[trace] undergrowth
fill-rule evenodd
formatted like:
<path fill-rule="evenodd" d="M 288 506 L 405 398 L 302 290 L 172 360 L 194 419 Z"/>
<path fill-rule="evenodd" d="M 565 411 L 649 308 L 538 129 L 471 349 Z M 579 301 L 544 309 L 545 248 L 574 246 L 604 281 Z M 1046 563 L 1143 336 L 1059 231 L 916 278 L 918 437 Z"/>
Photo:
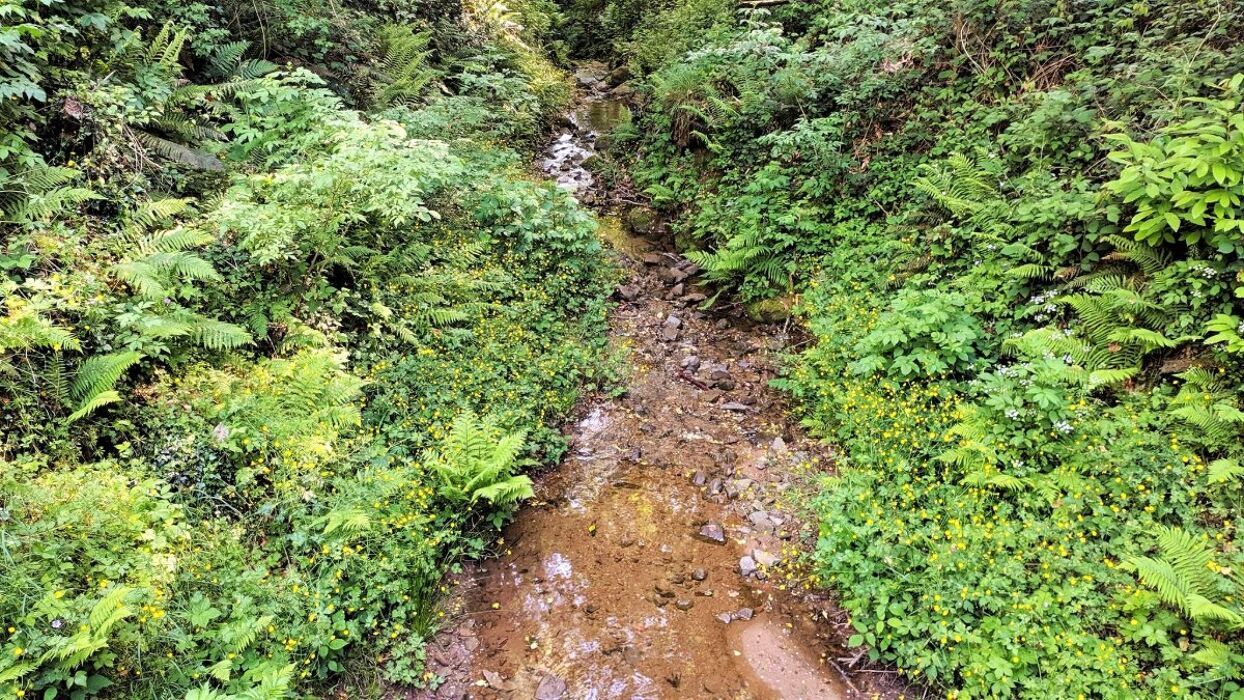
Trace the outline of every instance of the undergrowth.
<path fill-rule="evenodd" d="M 423 642 L 436 630 L 438 585 L 446 571 L 487 551 L 496 529 L 532 491 L 524 470 L 559 457 L 565 446 L 557 427 L 584 384 L 600 382 L 607 281 L 593 218 L 563 192 L 529 178 L 521 153 L 568 100 L 569 84 L 544 54 L 553 9 L 544 5 L 268 3 L 17 2 L 0 5 L 0 212 L 0 697 L 270 698 L 378 692 L 385 684 L 436 686 L 423 667 Z"/>

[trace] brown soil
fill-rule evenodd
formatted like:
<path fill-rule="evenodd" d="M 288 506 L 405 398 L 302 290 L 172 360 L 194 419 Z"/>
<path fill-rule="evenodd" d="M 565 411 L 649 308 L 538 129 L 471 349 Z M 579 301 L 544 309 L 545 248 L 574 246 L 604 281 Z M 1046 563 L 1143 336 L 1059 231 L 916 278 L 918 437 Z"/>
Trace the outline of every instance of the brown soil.
<path fill-rule="evenodd" d="M 693 267 L 670 252 L 643 252 L 647 242 L 633 238 L 622 261 L 631 274 L 611 321 L 612 336 L 632 367 L 623 395 L 587 400 L 571 430 L 571 451 L 561 466 L 537 479 L 537 496 L 504 532 L 505 556 L 486 562 L 460 577 L 454 601 L 456 621 L 429 646 L 428 668 L 444 680 L 437 689 L 413 692 L 415 698 L 843 698 L 898 695 L 901 687 L 885 672 L 844 669 L 860 662 L 859 653 L 843 651 L 844 617 L 824 595 L 803 590 L 796 554 L 811 544 L 811 530 L 785 509 L 783 495 L 830 465 L 823 447 L 792 431 L 778 396 L 768 388 L 776 357 L 787 341 L 779 326 L 753 326 L 746 318 L 701 313 L 696 307 L 703 295 L 679 279 Z M 722 529 L 724 542 L 712 541 L 715 525 Z"/>

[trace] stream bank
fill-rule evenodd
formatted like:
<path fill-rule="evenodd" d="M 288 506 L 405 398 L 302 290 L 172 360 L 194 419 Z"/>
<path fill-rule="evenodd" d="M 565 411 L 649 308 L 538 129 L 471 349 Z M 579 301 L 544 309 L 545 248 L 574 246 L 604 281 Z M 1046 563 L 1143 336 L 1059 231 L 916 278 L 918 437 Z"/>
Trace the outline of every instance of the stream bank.
<path fill-rule="evenodd" d="M 846 672 L 861 659 L 843 648 L 848 622 L 826 594 L 804 589 L 805 575 L 794 556 L 815 540 L 815 531 L 787 510 L 788 494 L 833 466 L 825 447 L 794 430 L 779 395 L 767 386 L 790 339 L 781 327 L 754 324 L 739 310 L 704 311 L 705 291 L 695 284 L 695 266 L 675 253 L 656 229 L 640 237 L 606 217 L 602 232 L 626 273 L 610 323 L 611 342 L 627 358 L 623 392 L 587 397 L 569 431 L 571 449 L 560 466 L 536 478 L 536 494 L 503 533 L 504 556 L 473 566 L 458 579 L 449 607 L 454 620 L 428 646 L 427 666 L 441 681 L 437 688 L 412 693 L 415 698 L 847 698 L 898 695 L 888 673 Z M 590 168 L 602 124 L 591 115 L 622 114 L 621 105 L 601 105 L 611 98 L 581 79 L 588 94 L 539 163 L 546 174 L 586 201 L 609 201 L 608 193 L 596 193 Z"/>

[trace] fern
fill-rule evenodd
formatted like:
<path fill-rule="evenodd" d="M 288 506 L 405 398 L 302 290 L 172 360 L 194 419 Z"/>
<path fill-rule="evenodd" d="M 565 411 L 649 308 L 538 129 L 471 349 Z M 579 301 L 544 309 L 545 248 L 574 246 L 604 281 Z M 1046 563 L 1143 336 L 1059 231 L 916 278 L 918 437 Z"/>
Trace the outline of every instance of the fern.
<path fill-rule="evenodd" d="M 0 215 L 3 223 L 24 224 L 47 220 L 66 213 L 73 207 L 83 202 L 99 198 L 90 189 L 68 186 L 80 176 L 80 172 L 69 168 L 42 166 L 28 169 L 13 175 L 0 171 Z"/>
<path fill-rule="evenodd" d="M 0 317 L 0 352 L 32 350 L 38 348 L 48 348 L 53 350 L 68 349 L 79 349 L 80 344 L 71 331 L 43 317 L 36 309 L 29 307 L 10 307 L 8 315 Z"/>
<path fill-rule="evenodd" d="M 250 46 L 250 42 L 244 41 L 235 41 L 218 46 L 213 52 L 209 59 L 212 70 L 218 78 L 226 78 L 231 82 L 241 82 L 254 80 L 277 69 L 277 64 L 261 59 L 245 59 L 244 55 Z"/>
<path fill-rule="evenodd" d="M 176 162 L 203 170 L 220 171 L 224 169 L 223 163 L 215 156 L 211 154 L 143 130 L 136 130 L 134 133 L 137 140 L 142 146 L 170 161 Z"/>
<path fill-rule="evenodd" d="M 534 494 L 529 477 L 513 474 L 521 465 L 519 458 L 525 443 L 525 433 L 502 433 L 488 420 L 480 420 L 470 413 L 463 413 L 456 418 L 440 448 L 428 462 L 440 481 L 440 493 L 451 502 L 474 506 L 482 500 L 500 511 L 508 509 Z"/>
<path fill-rule="evenodd" d="M 72 671 L 101 649 L 107 646 L 113 628 L 120 622 L 134 615 L 136 611 L 127 604 L 126 600 L 133 592 L 133 588 L 117 587 L 111 590 L 92 607 L 87 620 L 73 635 L 65 637 L 52 637 L 51 648 L 42 655 L 40 662 L 52 662 L 63 671 Z"/>
<path fill-rule="evenodd" d="M 152 65 L 157 65 L 170 71 L 180 73 L 178 66 L 180 55 L 189 36 L 189 30 L 182 28 L 177 28 L 173 23 L 169 22 L 163 25 L 157 34 L 148 45 L 145 57 L 145 63 Z"/>
<path fill-rule="evenodd" d="M 1157 592 L 1163 602 L 1178 609 L 1192 620 L 1212 624 L 1219 623 L 1234 629 L 1244 628 L 1244 616 L 1239 609 L 1230 607 L 1226 600 L 1237 600 L 1241 592 L 1239 584 L 1221 573 L 1213 561 L 1214 553 L 1206 539 L 1178 528 L 1164 528 L 1157 534 L 1159 557 L 1134 556 L 1127 559 L 1143 583 Z M 1224 595 L 1220 590 L 1224 585 L 1233 593 Z"/>
<path fill-rule="evenodd" d="M 199 316 L 191 324 L 188 335 L 199 345 L 209 350 L 226 350 L 239 348 L 252 342 L 252 337 L 246 330 L 237 325 Z"/>
<path fill-rule="evenodd" d="M 123 351 L 93 356 L 82 362 L 77 371 L 70 395 L 79 402 L 89 401 L 106 391 L 111 390 L 128 369 L 132 367 L 142 359 L 141 353 L 133 351 Z"/>
<path fill-rule="evenodd" d="M 379 107 L 416 101 L 432 83 L 440 77 L 440 72 L 427 66 L 431 51 L 427 49 L 433 36 L 429 32 L 416 33 L 407 25 L 385 25 L 380 32 L 385 54 L 376 67 L 376 72 L 372 79 L 373 103 Z"/>
<path fill-rule="evenodd" d="M 1207 481 L 1211 484 L 1221 484 L 1234 483 L 1240 480 L 1244 475 L 1244 468 L 1237 459 L 1224 458 L 1215 460 L 1208 465 L 1207 470 Z"/>
<path fill-rule="evenodd" d="M 985 163 L 974 161 L 959 152 L 948 157 L 944 164 L 925 164 L 921 166 L 922 175 L 916 178 L 913 184 L 916 189 L 926 194 L 953 215 L 961 219 L 969 219 L 996 209 L 1003 201 L 999 190 L 997 169 L 990 170 Z M 1010 210 L 1004 205 L 1002 210 Z"/>
<path fill-rule="evenodd" d="M 1177 375 L 1185 383 L 1170 404 L 1169 412 L 1172 416 L 1195 427 L 1200 431 L 1203 441 L 1212 446 L 1231 449 L 1236 446 L 1240 431 L 1244 428 L 1244 413 L 1239 409 L 1238 399 L 1233 391 L 1209 371 L 1202 368 L 1194 368 Z"/>
<path fill-rule="evenodd" d="M 72 423 L 93 413 L 100 408 L 109 404 L 121 402 L 122 398 L 118 392 L 114 390 L 107 390 L 101 392 L 82 401 L 74 412 L 69 415 L 66 419 L 66 423 Z"/>

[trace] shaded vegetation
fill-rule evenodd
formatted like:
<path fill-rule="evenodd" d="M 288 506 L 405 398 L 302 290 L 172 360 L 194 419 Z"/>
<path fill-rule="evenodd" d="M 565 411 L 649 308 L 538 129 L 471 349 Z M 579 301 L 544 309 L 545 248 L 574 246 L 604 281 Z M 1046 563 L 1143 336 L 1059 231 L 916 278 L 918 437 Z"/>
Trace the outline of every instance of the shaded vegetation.
<path fill-rule="evenodd" d="M 558 457 L 565 446 L 557 427 L 584 383 L 599 381 L 607 278 L 592 218 L 564 193 L 528 178 L 520 153 L 570 97 L 566 77 L 544 57 L 552 11 L 544 5 L 252 3 L 15 2 L 0 5 L 0 232 L 0 697 L 299 698 L 341 687 L 351 696 L 384 684 L 436 685 L 421 664 L 423 641 L 437 626 L 436 590 L 446 569 L 487 551 L 497 527 L 531 491 L 524 469 Z"/>

